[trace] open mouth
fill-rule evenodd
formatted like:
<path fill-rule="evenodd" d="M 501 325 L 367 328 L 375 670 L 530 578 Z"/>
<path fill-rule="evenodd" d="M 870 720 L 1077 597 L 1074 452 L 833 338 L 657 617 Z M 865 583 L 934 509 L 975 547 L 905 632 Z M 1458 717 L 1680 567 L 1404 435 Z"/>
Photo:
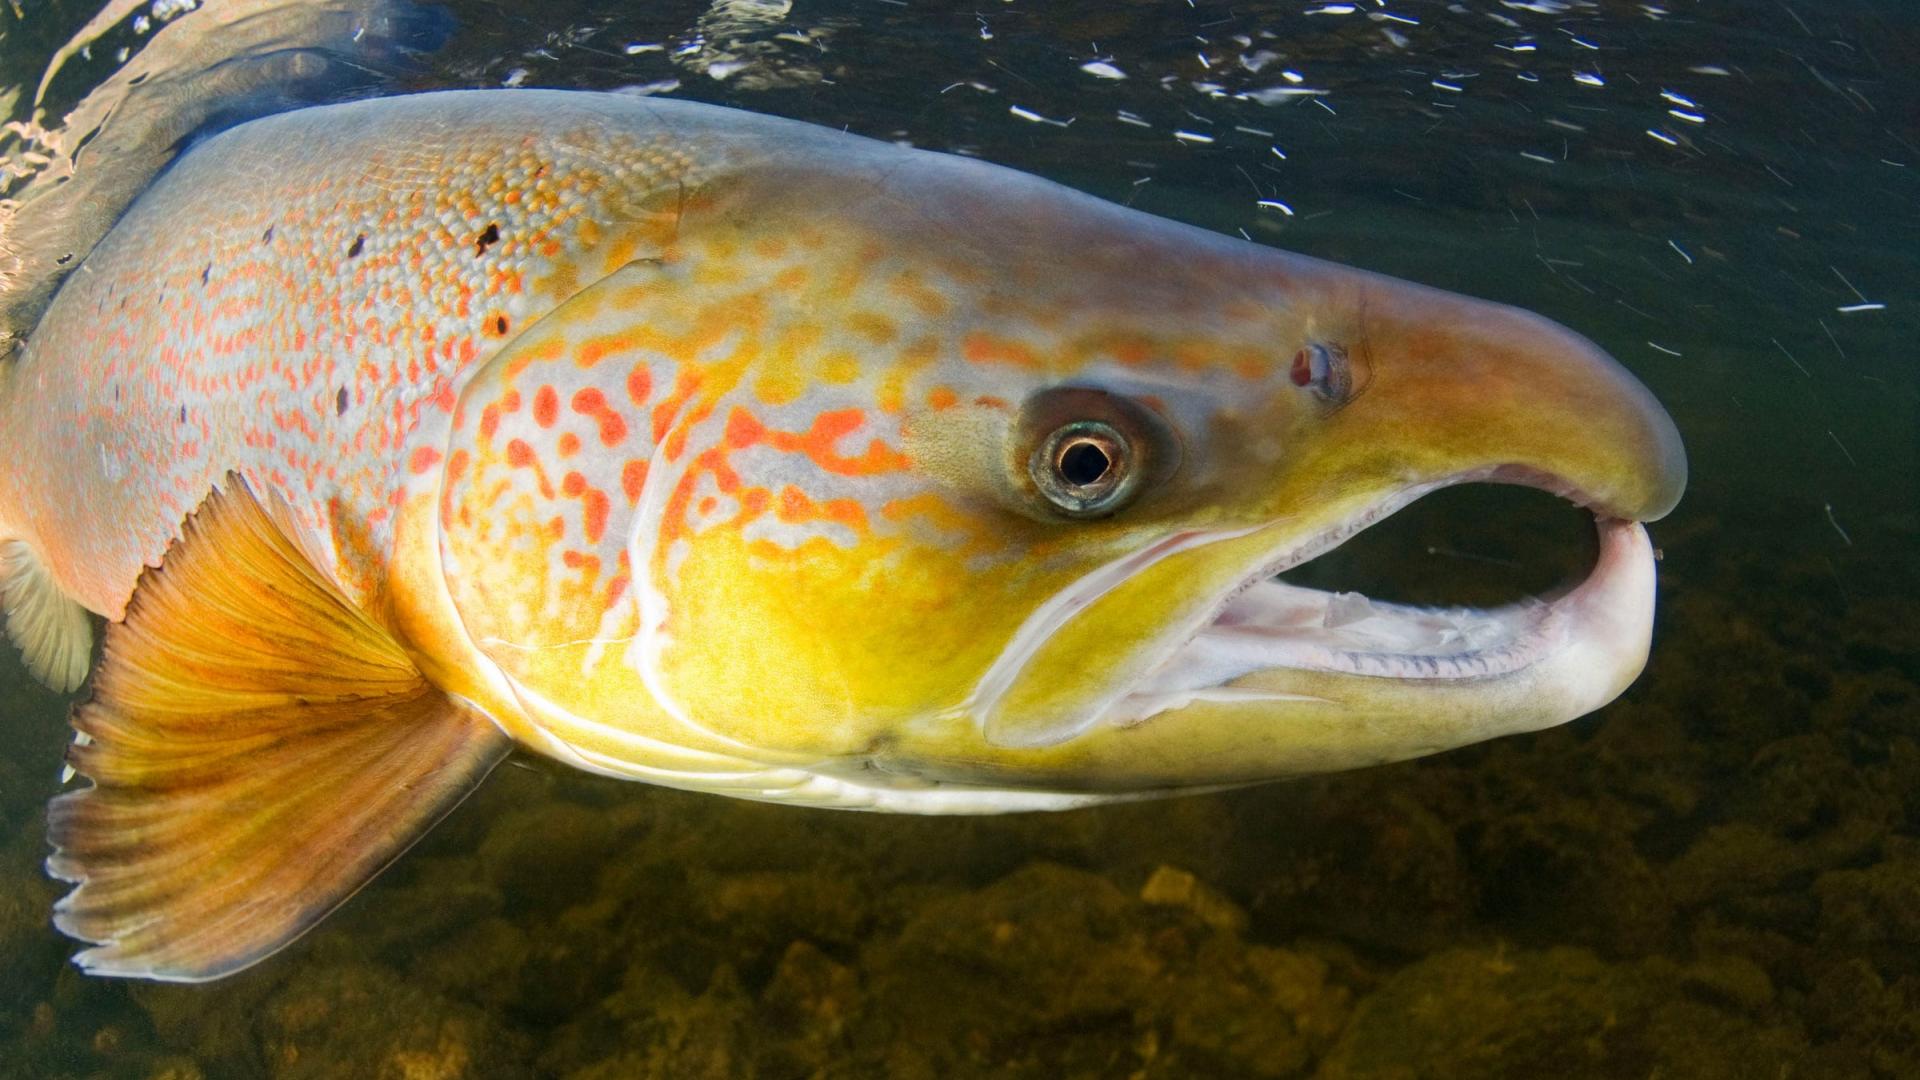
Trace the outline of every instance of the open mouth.
<path fill-rule="evenodd" d="M 1272 674 L 1298 672 L 1418 683 L 1462 685 L 1514 679 L 1553 660 L 1569 661 L 1572 678 L 1593 683 L 1596 694 L 1644 652 L 1652 605 L 1652 550 L 1643 526 L 1589 508 L 1590 500 L 1558 478 L 1502 467 L 1415 488 L 1319 533 L 1259 567 L 1220 599 L 1213 617 L 1106 712 L 1107 722 L 1125 725 L 1198 701 L 1310 699 L 1311 694 L 1277 690 Z M 1475 481 L 1522 485 L 1546 491 L 1589 510 L 1598 538 L 1598 557 L 1583 579 L 1569 587 L 1491 607 L 1423 606 L 1372 599 L 1358 592 L 1313 588 L 1277 579 L 1279 575 L 1329 553 L 1365 529 L 1435 489 Z M 1235 685 L 1259 673 L 1258 685 Z"/>

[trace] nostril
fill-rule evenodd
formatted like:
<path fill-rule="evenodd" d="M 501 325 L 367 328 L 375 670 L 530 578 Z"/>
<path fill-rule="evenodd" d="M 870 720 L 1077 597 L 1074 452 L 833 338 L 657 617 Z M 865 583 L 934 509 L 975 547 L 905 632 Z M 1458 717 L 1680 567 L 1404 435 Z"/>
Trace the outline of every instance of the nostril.
<path fill-rule="evenodd" d="M 1346 347 L 1334 343 L 1310 342 L 1296 352 L 1290 370 L 1290 380 L 1296 386 L 1309 391 L 1323 402 L 1334 405 L 1343 404 L 1351 394 L 1353 384 Z"/>

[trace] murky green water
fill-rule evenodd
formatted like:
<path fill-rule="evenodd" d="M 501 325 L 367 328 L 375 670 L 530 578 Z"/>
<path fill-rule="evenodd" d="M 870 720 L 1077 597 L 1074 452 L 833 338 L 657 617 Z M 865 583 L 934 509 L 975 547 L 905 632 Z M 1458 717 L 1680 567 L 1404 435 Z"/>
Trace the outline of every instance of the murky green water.
<path fill-rule="evenodd" d="M 1920 1075 L 1920 345 L 1920 9 L 1900 2 L 1434 3 L 1082 3 L 827 2 L 454 4 L 452 39 L 413 64 L 360 73 L 361 89 L 491 86 L 637 87 L 811 120 L 1015 165 L 1166 216 L 1540 311 L 1597 339 L 1653 387 L 1685 432 L 1695 477 L 1682 508 L 1660 524 L 1662 610 L 1649 672 L 1619 703 L 1563 728 L 1389 768 L 1173 802 L 990 820 L 889 818 L 788 809 L 619 784 L 532 763 L 505 769 L 409 857 L 307 939 L 257 969 L 204 988 L 82 978 L 46 919 L 60 888 L 42 876 L 44 802 L 57 788 L 66 702 L 33 686 L 6 650 L 0 674 L 0 1076 L 342 1077 L 687 1076 L 1851 1077 Z M 1401 516 L 1315 572 L 1397 598 L 1485 602 L 1548 586 L 1587 558 L 1577 514 L 1523 493 L 1458 491 Z M 93 14 L 85 3 L 0 9 L 0 88 L 37 83 L 47 56 Z M 71 103 L 156 35 L 127 23 L 54 82 L 50 100 Z"/>

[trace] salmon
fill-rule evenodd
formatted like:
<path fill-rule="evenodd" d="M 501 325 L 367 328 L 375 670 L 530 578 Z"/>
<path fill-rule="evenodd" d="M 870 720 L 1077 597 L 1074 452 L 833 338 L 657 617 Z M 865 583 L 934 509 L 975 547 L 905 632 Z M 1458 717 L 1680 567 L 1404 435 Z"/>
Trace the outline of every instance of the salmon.
<path fill-rule="evenodd" d="M 9 632 L 37 676 L 64 690 L 85 681 L 69 763 L 84 781 L 52 802 L 50 873 L 75 885 L 55 912 L 88 972 L 174 981 L 212 980 L 270 956 L 340 904 L 456 805 L 515 746 L 605 775 L 769 801 L 918 813 L 998 813 L 1205 790 L 1390 761 L 1568 721 L 1614 699 L 1644 666 L 1653 614 L 1654 559 L 1644 527 L 1679 500 L 1687 471 L 1677 430 L 1646 388 L 1586 338 L 1539 316 L 1157 219 L 1006 168 L 686 101 L 560 91 L 455 91 L 315 107 L 252 121 L 203 140 L 155 180 L 64 283 L 0 378 L 0 564 Z M 1428 491 L 1463 482 L 1519 483 L 1553 491 L 1592 512 L 1601 553 L 1589 576 L 1557 598 L 1490 610 L 1413 608 L 1274 580 Z M 100 661 L 89 673 L 94 615 L 107 620 Z"/>

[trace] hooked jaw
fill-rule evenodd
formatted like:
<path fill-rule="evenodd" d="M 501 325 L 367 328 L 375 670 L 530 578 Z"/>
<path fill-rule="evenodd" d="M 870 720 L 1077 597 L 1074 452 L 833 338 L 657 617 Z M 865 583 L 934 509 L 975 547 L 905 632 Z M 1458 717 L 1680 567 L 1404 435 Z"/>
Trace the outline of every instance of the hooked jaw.
<path fill-rule="evenodd" d="M 1665 515 L 1686 483 L 1684 454 L 1672 422 L 1643 386 L 1591 342 L 1555 324 L 1520 311 L 1299 259 L 1289 289 L 1307 295 L 1308 334 L 1351 367 L 1341 381 L 1343 395 L 1295 430 L 1257 526 L 1161 541 L 1164 557 L 1134 560 L 1124 577 L 1089 575 L 1055 606 L 1081 614 L 1058 627 L 1061 639 L 1098 631 L 1096 620 L 1108 616 L 1124 649 L 1129 618 L 1164 611 L 1161 631 L 1136 649 L 1135 664 L 1069 720 L 1037 683 L 1064 676 L 1048 655 L 1054 642 L 1036 642 L 975 706 L 988 743 L 1027 751 L 1056 782 L 1173 789 L 1241 783 L 1393 761 L 1570 720 L 1612 701 L 1646 663 L 1654 604 L 1654 554 L 1642 522 Z M 1435 489 L 1468 481 L 1519 484 L 1554 492 L 1594 514 L 1600 556 L 1585 580 L 1559 595 L 1490 610 L 1420 608 L 1310 589 L 1274 580 Z"/>

